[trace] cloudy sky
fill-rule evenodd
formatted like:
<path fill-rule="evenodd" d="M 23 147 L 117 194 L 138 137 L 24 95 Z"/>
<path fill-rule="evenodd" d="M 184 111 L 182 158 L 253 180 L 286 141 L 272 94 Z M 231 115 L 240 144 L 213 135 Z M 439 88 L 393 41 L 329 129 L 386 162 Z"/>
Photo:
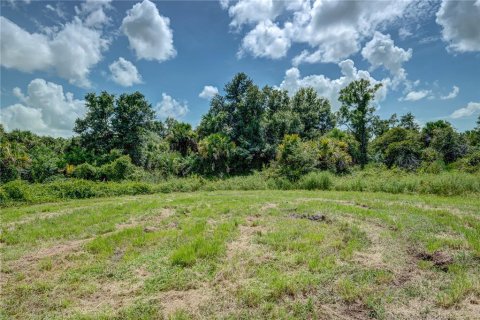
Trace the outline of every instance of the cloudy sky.
<path fill-rule="evenodd" d="M 64 1 L 2 0 L 0 21 L 1 41 L 1 121 L 8 130 L 17 128 L 57 136 L 69 136 L 75 119 L 84 113 L 83 98 L 87 92 L 109 91 L 116 94 L 138 90 L 145 94 L 160 118 L 172 116 L 196 125 L 209 107 L 209 100 L 215 93 L 222 93 L 223 86 L 236 72 L 245 71 L 259 86 L 268 85 L 286 89 L 292 94 L 302 86 L 312 86 L 323 96 L 329 98 L 334 109 L 338 108 L 337 94 L 340 89 L 354 79 L 365 78 L 385 84 L 377 97 L 378 112 L 382 117 L 413 112 L 421 123 L 441 119 L 450 120 L 460 131 L 473 128 L 480 111 L 480 0 L 464 1 L 401 1 L 397 0 L 361 1 L 294 0 L 286 1 L 259 0 L 217 1 Z"/>

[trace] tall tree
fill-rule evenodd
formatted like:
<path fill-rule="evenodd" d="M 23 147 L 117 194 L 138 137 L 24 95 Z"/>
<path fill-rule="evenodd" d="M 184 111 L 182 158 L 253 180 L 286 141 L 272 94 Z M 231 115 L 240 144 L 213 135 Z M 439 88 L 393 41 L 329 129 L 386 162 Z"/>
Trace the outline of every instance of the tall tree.
<path fill-rule="evenodd" d="M 281 90 L 266 86 L 262 89 L 265 99 L 265 111 L 262 124 L 265 143 L 265 155 L 268 161 L 275 159 L 276 150 L 286 134 L 299 134 L 304 130 L 299 115 L 293 112 L 287 90 Z"/>
<path fill-rule="evenodd" d="M 198 130 L 201 139 L 215 133 L 221 133 L 227 136 L 237 147 L 237 157 L 236 169 L 244 172 L 256 168 L 260 168 L 266 159 L 264 155 L 265 144 L 262 123 L 265 110 L 265 96 L 262 92 L 245 73 L 238 73 L 234 77 L 224 88 L 225 96 L 216 95 L 211 102 L 211 107 L 209 111 L 203 118 Z"/>
<path fill-rule="evenodd" d="M 439 120 L 434 122 L 427 122 L 423 128 L 421 133 L 422 135 L 422 141 L 425 147 L 431 147 L 441 154 L 445 163 L 451 163 L 468 152 L 468 145 L 465 136 L 458 133 L 449 122 L 443 120 Z"/>
<path fill-rule="evenodd" d="M 90 152 L 97 156 L 107 153 L 113 148 L 114 142 L 113 140 L 114 134 L 111 121 L 114 113 L 114 96 L 104 91 L 98 96 L 94 93 L 87 94 L 85 98 L 86 103 L 85 106 L 87 110 L 85 117 L 82 119 L 78 118 L 75 123 L 74 131 L 81 136 L 80 137 L 81 145 Z"/>
<path fill-rule="evenodd" d="M 379 137 L 392 128 L 396 126 L 398 122 L 397 116 L 395 113 L 388 119 L 382 119 L 378 116 L 374 116 L 373 120 L 372 121 L 372 127 L 373 133 L 375 137 Z"/>
<path fill-rule="evenodd" d="M 131 94 L 122 94 L 117 98 L 114 110 L 114 115 L 112 119 L 112 127 L 115 137 L 115 144 L 116 148 L 120 149 L 130 156 L 133 162 L 138 165 L 142 165 L 142 156 L 140 153 L 140 142 L 143 140 L 145 132 L 153 129 L 155 117 L 155 113 L 152 107 L 141 93 L 137 91 Z"/>
<path fill-rule="evenodd" d="M 369 104 L 374 98 L 376 91 L 383 85 L 379 84 L 372 85 L 367 79 L 362 79 L 351 82 L 347 87 L 340 90 L 339 100 L 342 104 L 339 113 L 341 123 L 346 125 L 360 144 L 360 164 L 363 169 L 368 160 L 368 156 L 367 152 L 368 148 L 368 144 L 372 129 L 372 121 L 374 118 L 373 113 L 376 109 Z"/>
<path fill-rule="evenodd" d="M 423 142 L 425 145 L 425 147 L 429 147 L 433 138 L 434 138 L 435 134 L 445 130 L 453 129 L 450 123 L 446 121 L 442 120 L 438 120 L 438 121 L 431 122 L 427 122 L 423 128 L 422 131 L 422 136 Z"/>
<path fill-rule="evenodd" d="M 409 130 L 419 131 L 420 128 L 418 124 L 416 123 L 414 115 L 410 112 L 409 112 L 402 116 L 401 116 L 400 120 L 399 127 Z"/>
<path fill-rule="evenodd" d="M 335 118 L 331 111 L 331 107 L 329 102 L 326 98 L 319 97 L 314 89 L 310 87 L 306 88 L 302 88 L 291 98 L 292 110 L 299 116 L 303 126 L 303 131 L 300 135 L 305 138 L 311 139 L 322 135 L 335 127 Z"/>

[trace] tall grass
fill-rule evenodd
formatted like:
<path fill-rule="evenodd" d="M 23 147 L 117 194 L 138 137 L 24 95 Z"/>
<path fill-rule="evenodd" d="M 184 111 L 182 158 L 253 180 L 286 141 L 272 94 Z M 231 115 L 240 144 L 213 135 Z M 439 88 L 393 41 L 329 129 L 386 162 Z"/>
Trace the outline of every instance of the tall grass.
<path fill-rule="evenodd" d="M 366 170 L 357 172 L 344 176 L 336 176 L 326 172 L 311 172 L 294 183 L 282 177 L 273 178 L 259 172 L 248 176 L 240 176 L 217 180 L 210 180 L 195 176 L 184 178 L 173 178 L 156 183 L 126 181 L 122 182 L 96 182 L 76 179 L 72 179 L 41 184 L 31 184 L 21 181 L 13 181 L 0 186 L 0 204 L 4 206 L 16 203 L 35 203 L 55 201 L 66 199 L 79 199 L 84 198 L 161 193 L 227 190 L 290 190 L 294 189 L 313 190 L 359 191 L 373 192 L 434 194 L 447 196 L 474 193 L 480 193 L 480 174 L 472 174 L 457 172 L 445 172 L 437 174 L 418 173 L 410 173 L 388 170 Z"/>

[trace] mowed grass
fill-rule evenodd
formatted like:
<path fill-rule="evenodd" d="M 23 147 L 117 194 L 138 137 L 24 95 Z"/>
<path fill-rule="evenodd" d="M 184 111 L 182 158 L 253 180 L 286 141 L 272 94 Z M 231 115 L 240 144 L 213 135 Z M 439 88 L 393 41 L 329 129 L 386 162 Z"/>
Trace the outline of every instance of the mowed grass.
<path fill-rule="evenodd" d="M 478 319 L 480 311 L 480 198 L 474 196 L 448 197 L 375 193 L 320 191 L 217 191 L 213 192 L 178 193 L 80 200 L 1 209 L 1 318 L 10 319 L 262 319 Z"/>

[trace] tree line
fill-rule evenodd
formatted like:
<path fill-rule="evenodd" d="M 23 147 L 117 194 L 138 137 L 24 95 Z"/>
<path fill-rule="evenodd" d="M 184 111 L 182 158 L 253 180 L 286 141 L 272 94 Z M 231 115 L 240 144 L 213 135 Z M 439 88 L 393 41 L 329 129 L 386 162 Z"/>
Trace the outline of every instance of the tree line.
<path fill-rule="evenodd" d="M 205 114 L 197 128 L 171 118 L 159 121 L 151 105 L 140 92 L 116 96 L 107 92 L 87 94 L 85 98 L 86 115 L 76 120 L 73 137 L 68 139 L 38 136 L 28 131 L 14 130 L 8 133 L 0 126 L 0 182 L 6 182 L 17 179 L 40 182 L 71 177 L 95 180 L 145 179 L 196 174 L 207 176 L 225 176 L 247 174 L 256 170 L 270 170 L 272 174 L 284 176 L 294 181 L 302 175 L 315 170 L 327 170 L 344 175 L 356 167 L 363 168 L 370 163 L 392 168 L 430 172 L 449 170 L 479 171 L 480 165 L 480 116 L 475 129 L 460 133 L 448 122 L 443 120 L 426 123 L 421 129 L 410 112 L 399 117 L 395 114 L 385 120 L 376 115 L 372 101 L 381 84 L 373 84 L 363 79 L 352 82 L 339 92 L 340 110 L 333 112 L 329 101 L 318 95 L 313 88 L 302 88 L 290 97 L 287 91 L 267 86 L 260 88 L 245 73 L 238 73 L 225 86 L 223 95 L 218 94 L 211 99 L 209 111 Z"/>

